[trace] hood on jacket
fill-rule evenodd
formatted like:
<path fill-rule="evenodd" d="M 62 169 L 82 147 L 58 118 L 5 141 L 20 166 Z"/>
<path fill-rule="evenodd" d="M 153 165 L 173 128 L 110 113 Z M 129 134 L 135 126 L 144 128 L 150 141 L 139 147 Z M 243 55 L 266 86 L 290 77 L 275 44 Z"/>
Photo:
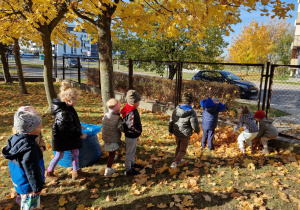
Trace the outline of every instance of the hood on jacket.
<path fill-rule="evenodd" d="M 12 161 L 17 159 L 18 158 L 20 153 L 23 153 L 31 149 L 30 144 L 35 143 L 36 135 L 32 135 L 22 134 L 17 133 L 10 138 L 8 139 L 7 146 L 3 148 L 2 153 L 5 158 Z M 13 161 L 16 163 L 20 166 L 19 162 L 17 162 Z M 28 137 L 27 138 L 27 139 L 24 138 Z"/>
<path fill-rule="evenodd" d="M 67 104 L 66 103 L 61 101 L 60 99 L 56 98 L 52 100 L 51 110 L 51 114 L 54 115 L 55 115 L 60 111 L 63 109 L 66 109 L 67 108 Z"/>
<path fill-rule="evenodd" d="M 275 121 L 271 119 L 264 118 L 259 121 L 262 122 L 269 124 L 271 124 Z"/>
<path fill-rule="evenodd" d="M 186 111 L 188 111 L 192 109 L 193 109 L 191 105 L 187 104 L 182 104 L 178 106 L 180 107 L 180 108 Z"/>
<path fill-rule="evenodd" d="M 126 106 L 119 112 L 121 113 L 123 118 L 129 113 L 137 108 L 134 106 L 132 106 L 128 104 L 124 105 Z"/>
<path fill-rule="evenodd" d="M 188 116 L 192 114 L 190 113 L 193 112 L 193 109 L 190 109 L 186 110 L 181 108 L 181 105 L 177 106 L 175 110 L 175 114 L 177 117 L 181 117 L 183 118 Z"/>
<path fill-rule="evenodd" d="M 252 113 L 248 113 L 241 116 L 242 117 L 245 119 L 251 120 L 255 120 L 254 115 Z"/>

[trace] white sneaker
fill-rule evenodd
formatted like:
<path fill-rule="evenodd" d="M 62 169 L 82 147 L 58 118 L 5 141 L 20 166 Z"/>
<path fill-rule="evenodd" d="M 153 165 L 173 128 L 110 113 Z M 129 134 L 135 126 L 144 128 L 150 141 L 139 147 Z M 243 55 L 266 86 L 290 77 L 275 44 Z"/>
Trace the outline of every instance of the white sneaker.
<path fill-rule="evenodd" d="M 114 158 L 114 160 L 117 160 L 118 158 L 118 154 L 116 154 Z"/>
<path fill-rule="evenodd" d="M 177 163 L 176 165 L 175 160 L 170 166 L 170 168 L 176 169 L 177 167 Z"/>
<path fill-rule="evenodd" d="M 111 168 L 106 168 L 105 171 L 104 176 L 110 176 L 114 174 L 115 173 L 115 169 Z"/>
<path fill-rule="evenodd" d="M 268 152 L 270 151 L 266 148 L 265 147 L 262 151 L 261 149 L 261 153 L 266 154 L 270 153 Z"/>
<path fill-rule="evenodd" d="M 245 154 L 245 149 L 242 148 L 242 149 L 239 150 L 244 154 Z"/>
<path fill-rule="evenodd" d="M 182 158 L 178 164 L 180 164 L 184 162 L 184 158 L 183 160 Z"/>

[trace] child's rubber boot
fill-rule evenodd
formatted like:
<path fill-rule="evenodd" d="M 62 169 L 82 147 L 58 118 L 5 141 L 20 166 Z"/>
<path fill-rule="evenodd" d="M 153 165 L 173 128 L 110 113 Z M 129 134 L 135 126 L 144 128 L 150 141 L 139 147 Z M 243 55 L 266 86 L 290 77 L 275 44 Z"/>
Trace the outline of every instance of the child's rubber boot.
<path fill-rule="evenodd" d="M 50 172 L 46 171 L 45 176 L 46 179 L 50 181 L 57 181 L 58 179 L 58 177 L 53 173 L 55 172 Z"/>
<path fill-rule="evenodd" d="M 86 172 L 84 172 L 80 169 L 76 171 L 73 170 L 72 173 L 72 179 L 75 180 L 85 178 L 89 176 L 90 174 Z"/>

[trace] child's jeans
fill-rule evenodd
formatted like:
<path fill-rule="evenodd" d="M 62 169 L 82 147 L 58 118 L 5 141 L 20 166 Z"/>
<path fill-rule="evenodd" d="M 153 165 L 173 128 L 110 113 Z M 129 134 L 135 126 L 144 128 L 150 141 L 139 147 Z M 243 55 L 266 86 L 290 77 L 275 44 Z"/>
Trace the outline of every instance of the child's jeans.
<path fill-rule="evenodd" d="M 38 194 L 34 195 L 33 193 L 30 193 L 26 194 L 21 194 L 21 208 L 19 209 L 24 210 L 32 210 L 38 208 L 40 208 L 40 195 Z"/>
<path fill-rule="evenodd" d="M 256 136 L 258 132 L 250 133 L 246 132 L 242 131 L 244 132 L 241 132 L 237 139 L 238 140 L 239 148 L 240 149 L 245 149 L 245 144 L 244 146 L 245 141 L 251 148 L 252 146 L 252 141 Z"/>
<path fill-rule="evenodd" d="M 125 137 L 126 149 L 125 163 L 125 167 L 126 171 L 128 171 L 130 170 L 132 165 L 134 165 L 134 156 L 136 152 L 136 150 L 137 142 L 138 138 L 131 138 Z"/>
<path fill-rule="evenodd" d="M 203 129 L 202 144 L 202 148 L 205 148 L 206 144 L 207 139 L 208 141 L 208 148 L 210 149 L 214 149 L 213 141 L 215 129 Z"/>
<path fill-rule="evenodd" d="M 190 137 L 177 137 L 176 135 L 176 145 L 177 145 L 175 153 L 175 159 L 176 163 L 179 163 L 183 157 L 186 153 L 187 148 L 189 143 Z"/>

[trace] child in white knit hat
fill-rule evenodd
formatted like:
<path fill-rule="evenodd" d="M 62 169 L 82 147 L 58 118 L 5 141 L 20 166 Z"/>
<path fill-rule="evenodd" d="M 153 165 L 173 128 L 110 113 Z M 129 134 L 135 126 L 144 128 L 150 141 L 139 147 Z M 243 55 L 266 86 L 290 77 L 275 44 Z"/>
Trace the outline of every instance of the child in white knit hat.
<path fill-rule="evenodd" d="M 111 168 L 116 155 L 116 151 L 119 147 L 119 145 L 121 141 L 121 133 L 124 129 L 123 128 L 123 121 L 121 117 L 120 116 L 120 102 L 113 98 L 109 100 L 108 100 L 106 104 L 106 105 L 108 109 L 108 113 L 105 114 L 102 120 L 102 138 L 104 142 L 104 149 L 109 152 L 109 155 L 107 165 L 104 176 L 109 176 L 115 173 L 115 169 Z"/>

